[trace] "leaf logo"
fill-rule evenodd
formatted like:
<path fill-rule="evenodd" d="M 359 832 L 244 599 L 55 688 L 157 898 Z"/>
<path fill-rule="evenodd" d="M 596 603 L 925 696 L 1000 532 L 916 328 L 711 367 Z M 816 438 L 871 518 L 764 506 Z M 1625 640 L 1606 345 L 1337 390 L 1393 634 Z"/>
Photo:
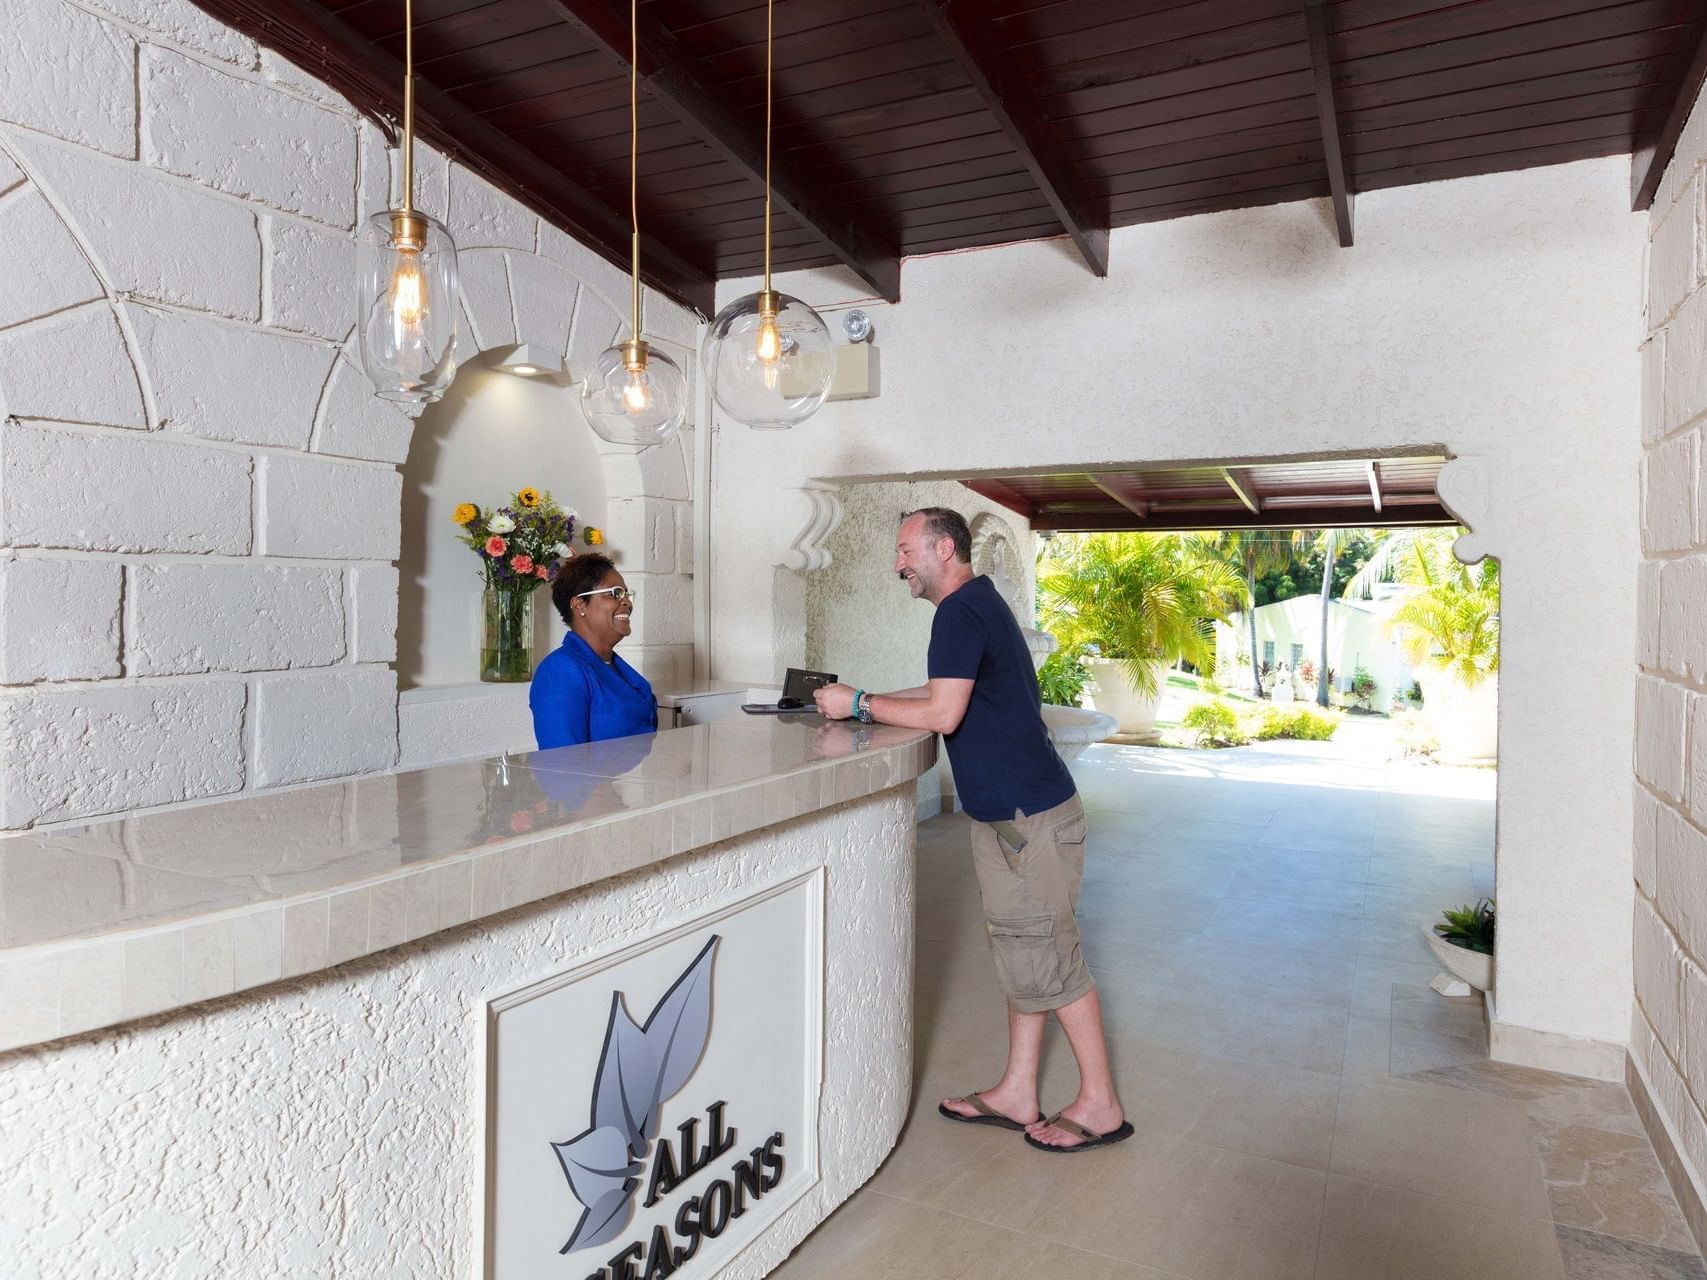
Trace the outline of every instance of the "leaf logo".
<path fill-rule="evenodd" d="M 698 1066 L 709 1037 L 713 963 L 720 938 L 714 935 L 654 1008 L 643 1026 L 638 1026 L 627 1011 L 623 993 L 615 991 L 594 1088 L 589 1129 L 564 1143 L 551 1143 L 582 1212 L 560 1254 L 604 1243 L 619 1235 L 630 1220 L 642 1159 L 657 1131 L 662 1104 L 682 1088 Z"/>

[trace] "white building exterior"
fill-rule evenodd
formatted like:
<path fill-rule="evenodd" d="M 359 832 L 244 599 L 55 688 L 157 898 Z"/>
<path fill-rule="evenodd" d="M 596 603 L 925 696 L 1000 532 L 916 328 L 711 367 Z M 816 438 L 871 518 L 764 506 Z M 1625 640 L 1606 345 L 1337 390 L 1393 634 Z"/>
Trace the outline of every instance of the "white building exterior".
<path fill-rule="evenodd" d="M 1329 600 L 1328 651 L 1336 691 L 1347 690 L 1359 665 L 1374 678 L 1376 687 L 1367 705 L 1373 710 L 1386 713 L 1393 698 L 1408 691 L 1415 677 L 1395 633 L 1387 626 L 1394 596 L 1383 592 L 1383 598 L 1372 601 Z M 1255 608 L 1258 647 L 1256 666 L 1285 664 L 1295 676 L 1305 660 L 1317 668 L 1321 661 L 1321 595 L 1313 592 Z M 1215 624 L 1217 681 L 1227 688 L 1249 688 L 1251 667 L 1239 665 L 1238 658 L 1249 651 L 1250 631 L 1247 615 L 1243 611 Z"/>

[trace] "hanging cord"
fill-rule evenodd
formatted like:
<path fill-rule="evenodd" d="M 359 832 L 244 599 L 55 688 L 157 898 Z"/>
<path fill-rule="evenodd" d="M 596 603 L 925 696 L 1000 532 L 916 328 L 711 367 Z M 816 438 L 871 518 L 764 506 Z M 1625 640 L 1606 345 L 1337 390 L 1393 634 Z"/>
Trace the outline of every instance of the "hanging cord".
<path fill-rule="evenodd" d="M 772 102 L 772 49 L 774 0 L 767 0 L 766 88 L 765 163 L 764 263 L 764 291 L 768 295 L 771 290 L 771 150 Z"/>
<path fill-rule="evenodd" d="M 637 154 L 638 22 L 638 0 L 631 0 L 631 241 L 632 261 L 631 284 L 632 326 L 631 338 L 637 342 L 640 338 L 641 317 L 640 266 L 640 246 L 638 224 L 637 183 Z"/>
<path fill-rule="evenodd" d="M 402 193 L 401 208 L 404 213 L 412 213 L 414 84 L 413 67 L 413 35 L 412 0 L 405 0 L 406 28 L 405 51 L 404 124 L 404 141 L 402 165 Z"/>

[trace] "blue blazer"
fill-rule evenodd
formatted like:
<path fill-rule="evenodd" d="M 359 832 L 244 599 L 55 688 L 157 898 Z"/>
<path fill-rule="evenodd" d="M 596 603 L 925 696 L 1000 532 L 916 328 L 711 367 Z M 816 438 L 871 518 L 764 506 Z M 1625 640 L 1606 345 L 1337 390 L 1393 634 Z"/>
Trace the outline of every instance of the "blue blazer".
<path fill-rule="evenodd" d="M 565 635 L 560 647 L 542 660 L 532 679 L 529 699 L 538 747 L 544 749 L 654 732 L 658 726 L 657 707 L 650 683 L 620 657 L 613 655 L 613 664 L 607 664 L 572 630 Z"/>

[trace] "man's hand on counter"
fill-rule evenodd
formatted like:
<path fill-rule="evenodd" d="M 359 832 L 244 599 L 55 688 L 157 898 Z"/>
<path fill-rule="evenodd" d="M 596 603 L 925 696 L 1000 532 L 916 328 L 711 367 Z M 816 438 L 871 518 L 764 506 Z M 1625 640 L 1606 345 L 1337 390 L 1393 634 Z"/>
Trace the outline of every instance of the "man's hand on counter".
<path fill-rule="evenodd" d="M 856 691 L 853 687 L 842 683 L 821 686 L 814 691 L 814 697 L 819 713 L 830 719 L 840 720 L 850 718 L 853 714 L 853 704 Z"/>

